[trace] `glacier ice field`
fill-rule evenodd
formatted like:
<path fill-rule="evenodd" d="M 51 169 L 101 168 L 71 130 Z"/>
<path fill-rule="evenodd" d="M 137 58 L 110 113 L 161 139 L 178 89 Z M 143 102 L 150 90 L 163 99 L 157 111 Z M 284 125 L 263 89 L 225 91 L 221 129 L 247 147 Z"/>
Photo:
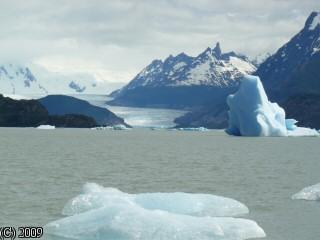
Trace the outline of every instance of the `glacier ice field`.
<path fill-rule="evenodd" d="M 229 95 L 227 99 L 227 103 L 229 107 L 229 125 L 226 131 L 229 135 L 244 136 L 318 136 L 319 134 L 317 130 L 306 128 L 296 126 L 297 121 L 294 119 L 286 119 L 284 109 L 280 107 L 277 103 L 273 103 L 269 101 L 260 78 L 256 76 L 246 75 L 241 81 L 239 90 L 234 94 Z"/>
<path fill-rule="evenodd" d="M 70 200 L 63 209 L 62 214 L 67 216 L 59 220 L 49 223 L 45 227 L 45 238 L 49 240 L 67 239 L 78 240 L 127 240 L 131 239 L 148 240 L 172 239 L 181 240 L 201 239 L 237 240 L 266 237 L 264 230 L 254 221 L 238 217 L 249 212 L 248 208 L 243 204 L 233 199 L 207 194 L 195 194 L 178 192 L 174 193 L 152 193 L 130 194 L 121 191 L 115 188 L 105 188 L 94 183 L 87 183 L 84 186 L 81 194 Z"/>

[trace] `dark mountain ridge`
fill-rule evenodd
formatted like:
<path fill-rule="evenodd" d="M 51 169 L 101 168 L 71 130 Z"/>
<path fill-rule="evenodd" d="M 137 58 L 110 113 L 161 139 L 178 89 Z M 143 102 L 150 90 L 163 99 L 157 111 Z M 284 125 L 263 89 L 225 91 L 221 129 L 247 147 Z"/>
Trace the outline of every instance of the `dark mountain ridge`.
<path fill-rule="evenodd" d="M 60 116 L 50 115 L 47 110 L 39 101 L 35 100 L 16 100 L 6 97 L 0 94 L 0 127 L 36 127 L 40 125 L 53 125 L 57 127 L 91 128 L 97 126 L 96 121 L 92 118 L 87 116 L 81 115 L 76 115 L 68 114 Z"/>
<path fill-rule="evenodd" d="M 306 21 L 304 28 L 287 43 L 280 48 L 277 52 L 268 58 L 260 65 L 255 74 L 260 77 L 265 87 L 267 94 L 271 100 L 282 101 L 293 95 L 309 93 L 320 93 L 320 73 L 319 69 L 320 41 L 320 24 L 319 20 L 320 13 L 316 12 L 312 12 Z"/>

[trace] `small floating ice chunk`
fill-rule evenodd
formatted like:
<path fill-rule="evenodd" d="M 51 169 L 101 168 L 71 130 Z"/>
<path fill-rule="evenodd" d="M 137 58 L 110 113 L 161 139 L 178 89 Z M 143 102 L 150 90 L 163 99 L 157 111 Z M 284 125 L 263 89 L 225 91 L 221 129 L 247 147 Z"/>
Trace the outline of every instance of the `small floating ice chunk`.
<path fill-rule="evenodd" d="M 59 239 L 70 240 L 130 240 L 134 239 L 145 240 L 158 240 L 162 239 L 189 240 L 197 239 L 206 240 L 212 239 L 227 240 L 240 240 L 244 239 L 266 237 L 263 229 L 254 221 L 241 218 L 225 217 L 215 217 L 218 215 L 231 216 L 248 212 L 248 208 L 236 200 L 205 194 L 169 193 L 153 193 L 131 194 L 125 193 L 113 188 L 104 188 L 96 184 L 86 184 L 83 189 L 82 193 L 67 203 L 63 211 L 68 217 L 49 223 L 45 227 L 45 236 L 47 240 Z"/>
<path fill-rule="evenodd" d="M 277 103 L 273 103 L 269 101 L 259 77 L 247 75 L 242 80 L 239 90 L 234 94 L 228 96 L 227 101 L 229 108 L 229 125 L 226 131 L 229 135 L 246 136 L 319 136 L 318 132 L 312 129 L 302 128 L 295 126 L 296 121 L 293 119 L 285 119 L 285 112 Z"/>
<path fill-rule="evenodd" d="M 320 199 L 320 183 L 313 185 L 305 188 L 301 190 L 301 191 L 297 193 L 292 196 L 292 199 L 297 200 L 306 200 L 319 201 Z"/>
<path fill-rule="evenodd" d="M 150 129 L 155 131 L 158 130 L 166 130 L 170 129 L 170 127 L 164 126 L 157 126 L 155 127 L 150 127 Z"/>
<path fill-rule="evenodd" d="M 55 129 L 55 126 L 49 125 L 41 125 L 37 127 L 37 129 L 41 129 L 50 130 Z"/>
<path fill-rule="evenodd" d="M 100 126 L 92 128 L 90 129 L 95 130 L 128 130 L 132 129 L 125 126 L 126 125 L 119 124 L 118 125 L 108 126 Z"/>
<path fill-rule="evenodd" d="M 118 125 L 111 126 L 113 127 L 113 130 L 129 130 L 131 129 L 122 124 L 118 124 Z"/>
<path fill-rule="evenodd" d="M 113 128 L 110 126 L 100 126 L 91 128 L 93 130 L 110 130 Z"/>
<path fill-rule="evenodd" d="M 319 132 L 317 130 L 308 128 L 300 127 L 298 127 L 293 130 L 288 130 L 288 136 L 294 137 L 305 136 L 319 136 Z"/>
<path fill-rule="evenodd" d="M 204 127 L 199 127 L 195 128 L 189 127 L 191 128 L 177 128 L 177 130 L 182 131 L 200 131 L 201 132 L 208 131 L 210 130 Z"/>

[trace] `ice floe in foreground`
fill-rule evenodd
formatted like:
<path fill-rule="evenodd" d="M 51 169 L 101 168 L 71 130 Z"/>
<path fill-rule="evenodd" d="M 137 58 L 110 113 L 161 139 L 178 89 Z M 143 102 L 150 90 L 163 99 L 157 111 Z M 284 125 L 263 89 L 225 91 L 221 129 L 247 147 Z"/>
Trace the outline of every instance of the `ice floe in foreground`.
<path fill-rule="evenodd" d="M 36 128 L 39 129 L 50 130 L 55 129 L 55 126 L 49 125 L 41 125 Z"/>
<path fill-rule="evenodd" d="M 242 79 L 239 90 L 234 94 L 228 96 L 227 101 L 229 108 L 229 126 L 226 132 L 232 135 L 243 136 L 318 136 L 319 134 L 316 130 L 298 127 L 295 125 L 297 121 L 293 119 L 285 119 L 285 111 L 277 103 L 273 103 L 269 101 L 259 77 L 247 75 Z"/>
<path fill-rule="evenodd" d="M 238 240 L 265 237 L 263 229 L 255 222 L 251 220 L 233 217 L 239 215 L 248 213 L 248 208 L 238 201 L 228 198 L 205 194 L 171 193 L 153 193 L 131 194 L 125 193 L 113 188 L 104 188 L 96 184 L 86 184 L 83 188 L 83 193 L 72 199 L 65 206 L 62 213 L 68 217 L 49 223 L 45 227 L 46 239 L 99 240 L 127 240 L 132 239 L 147 240 L 170 239 L 180 240 L 198 239 L 205 240 L 209 239 L 230 240 Z"/>
<path fill-rule="evenodd" d="M 319 201 L 320 199 L 320 183 L 313 185 L 305 188 L 301 190 L 301 191 L 297 193 L 292 196 L 292 199 L 297 200 L 302 200 Z"/>

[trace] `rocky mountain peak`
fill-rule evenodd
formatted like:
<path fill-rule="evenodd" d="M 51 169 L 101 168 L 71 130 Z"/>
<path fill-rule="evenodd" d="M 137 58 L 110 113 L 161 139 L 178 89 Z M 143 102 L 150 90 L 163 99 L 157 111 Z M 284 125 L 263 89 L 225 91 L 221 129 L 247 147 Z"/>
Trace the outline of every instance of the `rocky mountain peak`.
<path fill-rule="evenodd" d="M 221 49 L 220 44 L 221 43 L 217 42 L 215 48 L 214 46 L 213 53 L 217 56 L 215 57 L 220 58 L 222 53 Z"/>
<path fill-rule="evenodd" d="M 213 49 L 209 47 L 204 51 L 194 58 L 184 53 L 181 53 L 176 56 L 170 55 L 162 62 L 161 60 L 155 60 L 141 71 L 129 84 L 121 89 L 121 94 L 125 94 L 126 90 L 131 90 L 142 87 L 170 87 L 195 86 L 228 87 L 237 85 L 239 81 L 244 74 L 252 73 L 255 69 L 254 65 L 244 56 L 238 55 L 234 52 L 222 53 L 221 47 L 218 41 Z"/>

